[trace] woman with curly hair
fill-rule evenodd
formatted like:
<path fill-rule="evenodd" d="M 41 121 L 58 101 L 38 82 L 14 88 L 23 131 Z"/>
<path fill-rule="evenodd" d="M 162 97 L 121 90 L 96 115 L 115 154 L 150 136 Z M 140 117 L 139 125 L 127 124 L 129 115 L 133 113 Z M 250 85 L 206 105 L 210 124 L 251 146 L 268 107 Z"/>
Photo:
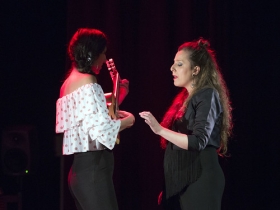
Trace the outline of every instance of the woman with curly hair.
<path fill-rule="evenodd" d="M 105 34 L 97 29 L 81 28 L 73 35 L 68 48 L 68 54 L 72 62 L 72 66 L 67 77 L 61 87 L 60 92 L 60 96 L 56 104 L 56 133 L 63 133 L 63 155 L 74 155 L 74 160 L 68 176 L 68 182 L 70 191 L 75 201 L 76 206 L 78 210 L 88 210 L 92 209 L 107 210 L 117 210 L 118 208 L 112 177 L 114 166 L 114 159 L 112 149 L 114 148 L 118 132 L 133 125 L 134 121 L 134 117 L 131 113 L 119 110 L 118 114 L 121 119 L 113 120 L 109 115 L 106 103 L 106 98 L 102 88 L 97 82 L 96 74 L 97 76 L 106 60 L 107 39 Z M 123 99 L 129 90 L 120 92 L 120 98 Z"/>
<path fill-rule="evenodd" d="M 150 127 L 154 133 L 161 136 L 161 146 L 165 149 L 164 164 L 165 188 L 159 197 L 159 201 L 162 201 L 167 209 L 200 210 L 217 210 L 221 208 L 221 203 L 225 182 L 224 175 L 218 161 L 218 154 L 225 155 L 227 151 L 227 143 L 232 127 L 231 108 L 228 91 L 218 65 L 213 51 L 208 41 L 201 38 L 197 41 L 187 42 L 180 46 L 174 60 L 171 70 L 174 80 L 174 85 L 178 87 L 182 87 L 182 91 L 176 96 L 160 124 L 148 110 L 140 113 L 140 115 Z"/>

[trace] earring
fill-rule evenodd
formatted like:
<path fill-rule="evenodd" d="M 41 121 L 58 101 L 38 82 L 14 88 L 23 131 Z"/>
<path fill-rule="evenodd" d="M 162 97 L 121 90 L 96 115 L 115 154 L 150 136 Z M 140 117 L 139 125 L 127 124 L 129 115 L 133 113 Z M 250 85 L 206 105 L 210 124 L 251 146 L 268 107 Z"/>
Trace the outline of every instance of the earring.
<path fill-rule="evenodd" d="M 195 84 L 194 78 L 195 74 L 193 72 L 192 77 L 192 82 L 191 87 L 194 88 Z"/>

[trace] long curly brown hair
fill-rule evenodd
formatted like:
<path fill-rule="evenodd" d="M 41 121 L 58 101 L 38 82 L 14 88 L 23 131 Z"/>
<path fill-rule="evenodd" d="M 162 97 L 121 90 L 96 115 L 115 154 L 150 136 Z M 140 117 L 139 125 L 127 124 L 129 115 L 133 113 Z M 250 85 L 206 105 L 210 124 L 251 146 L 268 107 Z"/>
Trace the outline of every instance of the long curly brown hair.
<path fill-rule="evenodd" d="M 184 87 L 174 99 L 171 105 L 165 114 L 161 123 L 162 127 L 170 128 L 172 124 L 175 119 L 180 119 L 184 114 L 186 110 L 188 103 L 194 94 L 195 94 L 200 90 L 206 87 L 210 87 L 216 89 L 219 93 L 221 104 L 223 108 L 223 116 L 221 128 L 221 135 L 220 133 L 221 141 L 220 147 L 218 150 L 219 154 L 225 155 L 227 151 L 228 138 L 231 134 L 232 130 L 232 115 L 231 113 L 232 109 L 229 97 L 229 92 L 218 65 L 216 60 L 214 51 L 210 49 L 210 45 L 208 41 L 202 38 L 191 42 L 187 42 L 181 45 L 178 49 L 178 51 L 184 50 L 189 53 L 189 58 L 191 65 L 192 70 L 196 66 L 200 66 L 200 72 L 196 75 L 195 80 L 195 85 L 190 95 Z M 161 147 L 166 148 L 167 141 L 161 137 Z"/>

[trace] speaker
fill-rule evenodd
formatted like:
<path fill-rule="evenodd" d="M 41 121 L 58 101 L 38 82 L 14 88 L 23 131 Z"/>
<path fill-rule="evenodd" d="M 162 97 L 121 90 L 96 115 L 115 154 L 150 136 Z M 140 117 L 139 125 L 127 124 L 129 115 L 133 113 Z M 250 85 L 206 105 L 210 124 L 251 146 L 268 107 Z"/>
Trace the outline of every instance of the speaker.
<path fill-rule="evenodd" d="M 15 176 L 19 176 L 28 175 L 31 171 L 32 159 L 34 155 L 32 151 L 36 142 L 36 131 L 34 127 L 30 125 L 22 125 L 18 126 L 12 126 L 5 129 L 2 132 L 1 156 L 2 168 L 4 174 Z"/>

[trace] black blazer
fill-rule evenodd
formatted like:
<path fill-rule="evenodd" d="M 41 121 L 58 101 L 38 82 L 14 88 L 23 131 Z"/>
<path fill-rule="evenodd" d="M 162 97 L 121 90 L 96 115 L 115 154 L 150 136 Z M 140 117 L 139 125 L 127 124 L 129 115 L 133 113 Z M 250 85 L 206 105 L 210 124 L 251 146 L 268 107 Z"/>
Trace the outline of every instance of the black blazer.
<path fill-rule="evenodd" d="M 216 148 L 220 148 L 220 136 L 223 111 L 220 101 L 219 94 L 215 89 L 211 88 L 206 88 L 197 92 L 191 99 L 188 104 L 186 112 L 182 120 L 178 120 L 174 123 L 173 128 L 174 131 L 186 134 L 188 135 L 188 151 L 199 151 L 203 150 L 207 146 L 212 146 Z M 173 150 L 182 149 L 177 146 L 173 144 Z"/>

